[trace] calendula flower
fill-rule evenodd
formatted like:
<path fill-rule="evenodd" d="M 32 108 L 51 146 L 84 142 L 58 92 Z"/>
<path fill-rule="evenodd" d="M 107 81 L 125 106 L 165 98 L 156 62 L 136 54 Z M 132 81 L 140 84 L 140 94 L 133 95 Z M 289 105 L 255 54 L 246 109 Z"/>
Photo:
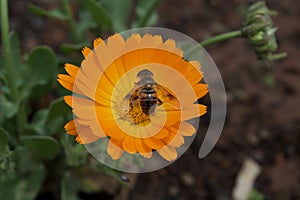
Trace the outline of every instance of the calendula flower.
<path fill-rule="evenodd" d="M 66 133 L 76 136 L 76 141 L 83 144 L 94 142 L 101 138 L 108 138 L 107 152 L 113 160 L 118 160 L 125 152 L 129 154 L 138 154 L 149 159 L 156 150 L 162 158 L 168 161 L 176 160 L 177 156 L 176 148 L 180 147 L 185 141 L 184 137 L 193 136 L 197 130 L 187 120 L 199 117 L 206 113 L 206 106 L 196 102 L 208 92 L 207 85 L 200 82 L 203 77 L 199 62 L 183 60 L 183 51 L 176 47 L 175 41 L 171 39 L 164 41 L 160 35 L 154 35 L 146 34 L 142 36 L 138 34 L 133 34 L 125 40 L 120 34 L 115 34 L 104 41 L 100 39 L 94 40 L 94 50 L 85 47 L 82 51 L 85 58 L 82 62 L 80 68 L 71 64 L 66 64 L 65 69 L 68 74 L 58 74 L 58 81 L 61 85 L 72 92 L 73 96 L 65 96 L 65 102 L 73 108 L 74 119 L 65 125 Z"/>

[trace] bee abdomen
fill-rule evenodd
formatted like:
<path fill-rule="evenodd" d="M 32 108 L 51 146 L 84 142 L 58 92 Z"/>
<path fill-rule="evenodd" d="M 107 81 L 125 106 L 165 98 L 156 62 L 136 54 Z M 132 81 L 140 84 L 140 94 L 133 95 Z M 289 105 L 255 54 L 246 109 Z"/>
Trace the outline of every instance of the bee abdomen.
<path fill-rule="evenodd" d="M 143 113 L 147 114 L 148 115 L 152 114 L 155 110 L 157 102 L 157 99 L 158 98 L 150 96 L 152 97 L 142 97 L 140 102 Z"/>

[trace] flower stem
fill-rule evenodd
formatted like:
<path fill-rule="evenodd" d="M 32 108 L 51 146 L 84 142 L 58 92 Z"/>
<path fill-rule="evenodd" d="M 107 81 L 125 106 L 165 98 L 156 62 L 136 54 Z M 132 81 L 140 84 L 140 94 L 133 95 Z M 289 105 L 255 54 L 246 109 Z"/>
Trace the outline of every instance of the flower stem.
<path fill-rule="evenodd" d="M 242 31 L 238 30 L 234 31 L 231 32 L 225 33 L 215 36 L 214 36 L 199 43 L 204 47 L 205 47 L 209 45 L 223 41 L 224 41 L 234 38 L 241 37 L 243 35 Z"/>
<path fill-rule="evenodd" d="M 268 57 L 268 60 L 273 61 L 282 59 L 287 57 L 287 53 L 286 52 L 282 52 L 282 53 L 273 54 Z"/>
<path fill-rule="evenodd" d="M 67 16 L 67 20 L 69 24 L 72 35 L 73 38 L 75 43 L 79 43 L 80 41 L 80 35 L 76 26 L 76 24 L 73 16 L 72 13 L 70 5 L 69 0 L 62 0 L 62 6 Z"/>
<path fill-rule="evenodd" d="M 11 50 L 9 36 L 9 31 L 8 12 L 8 7 L 7 0 L 1 0 L 1 32 L 3 47 L 3 55 L 4 63 L 6 70 L 6 75 L 8 83 L 7 84 L 9 85 L 11 93 L 11 100 L 15 103 L 19 102 L 18 101 L 18 92 L 16 84 L 16 81 L 14 76 L 12 59 L 11 54 Z"/>

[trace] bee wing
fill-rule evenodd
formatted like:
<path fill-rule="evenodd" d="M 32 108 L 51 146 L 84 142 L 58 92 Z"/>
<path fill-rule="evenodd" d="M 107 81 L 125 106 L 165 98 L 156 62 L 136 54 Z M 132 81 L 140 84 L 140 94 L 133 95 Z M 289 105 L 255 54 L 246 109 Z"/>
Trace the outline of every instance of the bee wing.
<path fill-rule="evenodd" d="M 132 96 L 138 95 L 139 94 L 135 94 L 137 89 L 139 88 L 139 85 L 136 84 L 130 92 L 122 99 L 121 104 L 121 108 L 123 111 L 123 112 L 127 114 L 129 112 L 130 106 L 129 107 L 130 103 L 130 100 Z"/>
<path fill-rule="evenodd" d="M 168 104 L 172 107 L 176 109 L 180 109 L 181 108 L 180 104 L 178 100 L 173 93 L 174 92 L 172 92 L 166 88 L 158 84 L 155 84 L 155 88 L 158 95 L 158 99 L 163 103 L 167 103 Z"/>

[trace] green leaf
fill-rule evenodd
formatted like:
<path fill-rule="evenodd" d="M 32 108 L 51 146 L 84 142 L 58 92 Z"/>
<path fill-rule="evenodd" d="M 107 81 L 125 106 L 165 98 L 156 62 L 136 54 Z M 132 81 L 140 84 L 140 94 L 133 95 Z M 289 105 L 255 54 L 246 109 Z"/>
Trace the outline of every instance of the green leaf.
<path fill-rule="evenodd" d="M 63 138 L 62 142 L 63 144 L 66 156 L 66 163 L 70 166 L 74 167 L 79 166 L 86 163 L 87 159 L 88 153 L 84 146 L 85 145 L 77 144 L 79 143 L 74 143 L 74 137 L 70 137 L 69 135 L 64 135 Z"/>
<path fill-rule="evenodd" d="M 44 168 L 40 163 L 32 168 L 24 174 L 17 174 L 13 172 L 5 173 L 0 173 L 1 178 L 0 181 L 0 199 L 21 200 L 35 200 L 39 192 L 43 182 L 45 178 L 45 170 Z"/>
<path fill-rule="evenodd" d="M 20 137 L 20 141 L 23 143 L 27 150 L 31 152 L 33 156 L 39 159 L 53 159 L 57 156 L 60 151 L 60 148 L 58 142 L 53 137 L 47 136 L 40 136 L 34 135 L 32 136 L 24 136 Z"/>
<path fill-rule="evenodd" d="M 63 177 L 62 181 L 61 182 L 61 199 L 64 200 L 79 200 L 79 198 L 77 196 L 78 188 L 78 184 L 76 184 L 76 180 L 75 179 L 71 177 L 70 173 L 66 172 Z"/>
<path fill-rule="evenodd" d="M 53 101 L 50 106 L 48 116 L 47 114 L 46 122 L 48 122 L 55 118 L 59 116 L 66 115 L 71 113 L 71 108 L 65 103 L 63 98 L 62 97 Z"/>
<path fill-rule="evenodd" d="M 0 129 L 0 170 L 6 170 L 11 168 L 10 165 L 10 159 L 11 151 L 9 150 L 8 141 L 8 134 L 1 126 Z M 0 181 L 1 183 L 1 179 Z"/>
<path fill-rule="evenodd" d="M 96 29 L 97 27 L 97 25 L 93 19 L 89 12 L 79 12 L 78 15 L 77 29 L 79 34 L 82 35 L 86 35 L 87 30 L 92 29 Z M 99 28 L 98 31 L 96 31 L 97 34 L 101 34 L 101 30 Z"/>
<path fill-rule="evenodd" d="M 12 117 L 17 113 L 18 109 L 18 105 L 16 105 L 13 103 L 7 100 L 5 96 L 4 95 L 0 95 L 0 108 L 1 112 L 0 115 L 0 119 L 4 117 L 5 118 L 10 118 Z"/>
<path fill-rule="evenodd" d="M 21 60 L 21 53 L 19 40 L 17 35 L 14 31 L 9 34 L 9 38 L 11 47 L 11 51 L 13 66 L 14 75 L 17 86 L 19 86 L 24 83 L 24 80 L 22 76 L 24 68 L 24 66 Z"/>
<path fill-rule="evenodd" d="M 112 27 L 114 32 L 119 32 L 127 30 L 127 28 L 129 17 L 131 11 L 131 7 L 132 5 L 131 0 L 100 0 L 100 1 L 103 5 L 104 8 L 108 11 L 109 11 L 108 14 L 113 21 Z"/>
<path fill-rule="evenodd" d="M 45 124 L 46 119 L 49 111 L 47 110 L 49 109 L 43 109 L 38 111 L 33 115 L 32 121 L 30 125 L 30 128 L 29 133 L 30 131 L 30 130 L 40 135 L 45 135 L 47 132 Z"/>
<path fill-rule="evenodd" d="M 140 0 L 137 2 L 136 11 L 135 9 L 136 15 L 135 20 L 132 25 L 132 27 L 136 28 L 139 27 L 151 26 L 155 24 L 157 20 L 157 13 L 156 13 L 161 1 L 162 0 Z"/>
<path fill-rule="evenodd" d="M 30 3 L 29 5 L 28 3 L 29 10 L 34 13 L 40 16 L 50 17 L 53 18 L 61 20 L 66 20 L 67 18 L 67 17 L 61 10 L 57 9 L 55 9 L 48 11 L 39 7 L 35 5 Z"/>
<path fill-rule="evenodd" d="M 70 54 L 72 53 L 81 51 L 83 47 L 88 46 L 88 44 L 86 43 L 73 44 L 69 44 L 65 43 L 66 44 L 62 44 L 60 47 L 60 51 L 65 54 Z"/>
<path fill-rule="evenodd" d="M 40 110 L 36 112 L 32 119 L 32 121 L 30 125 L 29 130 L 40 135 L 52 135 L 56 133 L 60 130 L 63 130 L 63 127 L 66 121 L 66 116 L 71 114 L 71 108 L 66 105 L 62 97 L 53 101 L 52 102 L 50 106 L 46 109 Z"/>
<path fill-rule="evenodd" d="M 34 86 L 41 85 L 46 85 L 49 81 L 54 79 L 55 78 L 55 74 L 58 63 L 58 62 L 54 53 L 49 47 L 45 46 L 40 46 L 35 48 L 30 52 L 30 53 L 27 60 L 27 64 L 29 68 L 30 72 L 30 76 L 28 81 L 27 88 L 33 88 Z"/>
<path fill-rule="evenodd" d="M 4 151 L 5 147 L 6 145 L 7 147 L 8 134 L 1 126 L 0 128 L 0 154 Z"/>
<path fill-rule="evenodd" d="M 45 170 L 43 166 L 41 165 L 37 165 L 32 171 L 29 176 L 26 177 L 26 179 L 22 179 L 18 182 L 18 186 L 16 192 L 16 199 L 29 200 L 34 200 L 38 194 L 45 178 Z"/>
<path fill-rule="evenodd" d="M 93 19 L 97 24 L 100 27 L 98 28 L 103 28 L 108 29 L 112 27 L 112 19 L 114 18 L 111 18 L 101 4 L 97 2 L 94 0 L 84 0 L 86 1 L 82 1 L 84 6 L 88 10 L 91 15 Z"/>

